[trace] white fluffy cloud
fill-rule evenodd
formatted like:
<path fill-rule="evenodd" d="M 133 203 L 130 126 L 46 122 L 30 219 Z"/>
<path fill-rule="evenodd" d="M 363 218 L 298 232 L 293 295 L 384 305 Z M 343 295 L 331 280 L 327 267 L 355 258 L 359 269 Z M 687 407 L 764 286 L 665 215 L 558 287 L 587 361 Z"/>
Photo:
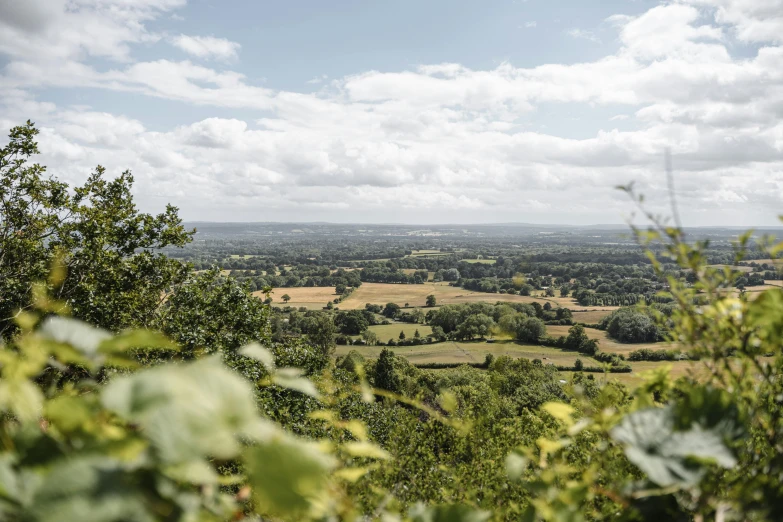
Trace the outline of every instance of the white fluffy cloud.
<path fill-rule="evenodd" d="M 0 10 L 1 23 L 24 35 L 41 55 L 19 48 L 0 35 L 0 52 L 10 58 L 0 78 L 0 124 L 7 126 L 32 116 L 42 124 L 41 147 L 52 171 L 76 182 L 99 162 L 116 171 L 130 167 L 136 176 L 140 201 L 153 208 L 171 200 L 191 219 L 326 219 L 394 221 L 618 221 L 628 205 L 612 186 L 637 179 L 650 200 L 664 203 L 663 150 L 671 147 L 677 171 L 677 187 L 684 215 L 693 224 L 768 222 L 779 212 L 783 196 L 783 53 L 779 35 L 782 0 L 697 0 L 660 5 L 636 17 L 611 17 L 619 45 L 617 52 L 591 62 L 519 68 L 507 63 L 490 70 L 473 70 L 456 63 L 429 64 L 403 71 L 368 71 L 329 81 L 315 94 L 278 91 L 256 85 L 239 72 L 168 59 L 133 62 L 133 48 L 162 38 L 147 30 L 144 23 L 180 5 L 177 0 L 80 0 L 78 10 L 49 11 L 34 3 Z M 206 107 L 242 109 L 247 115 L 237 119 L 213 117 L 156 132 L 124 115 L 94 112 L 88 108 L 61 108 L 33 94 L 40 87 L 89 87 L 134 93 Z M 612 115 L 593 122 L 593 136 L 575 139 L 533 124 L 544 104 L 566 113 L 573 107 L 607 107 Z M 170 41 L 197 58 L 235 58 L 238 46 L 226 39 L 179 36 Z M 74 37 L 51 20 L 60 15 L 99 19 L 117 33 L 101 44 Z M 752 57 L 739 59 L 730 52 L 735 41 L 759 44 Z M 90 55 L 113 59 L 118 66 L 101 69 L 89 62 Z"/>
<path fill-rule="evenodd" d="M 211 36 L 190 36 L 182 34 L 171 38 L 171 44 L 180 49 L 188 54 L 199 58 L 225 60 L 235 59 L 240 48 L 240 44 L 223 38 L 218 38 Z"/>

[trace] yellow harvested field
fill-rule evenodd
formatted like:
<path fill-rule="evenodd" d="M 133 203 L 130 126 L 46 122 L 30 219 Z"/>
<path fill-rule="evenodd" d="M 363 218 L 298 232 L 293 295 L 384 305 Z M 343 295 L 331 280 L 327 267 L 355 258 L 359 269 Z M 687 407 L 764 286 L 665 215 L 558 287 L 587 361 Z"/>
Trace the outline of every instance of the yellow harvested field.
<path fill-rule="evenodd" d="M 533 298 L 513 295 L 484 293 L 467 291 L 459 287 L 450 286 L 446 283 L 404 284 L 364 283 L 341 304 L 341 308 L 348 309 L 364 308 L 366 303 L 383 304 L 393 302 L 403 306 L 408 302 L 410 306 L 421 307 L 425 306 L 427 295 L 435 295 L 438 305 L 477 302 L 488 302 L 493 303 L 498 301 L 527 302 L 536 301 Z"/>
<path fill-rule="evenodd" d="M 335 306 L 345 310 L 356 309 L 363 309 L 367 303 L 384 305 L 391 302 L 404 306 L 406 302 L 412 307 L 425 307 L 426 297 L 431 294 L 436 296 L 437 305 L 482 302 L 494 303 L 499 302 L 526 303 L 537 302 L 543 306 L 547 301 L 555 308 L 559 306 L 582 311 L 599 312 L 606 314 L 618 308 L 609 306 L 582 306 L 571 298 L 550 298 L 494 293 L 475 292 L 458 287 L 454 287 L 445 282 L 428 282 L 424 284 L 406 284 L 364 283 L 350 294 L 345 300 Z M 296 307 L 321 308 L 338 296 L 334 293 L 334 287 L 294 287 L 273 289 L 273 305 L 283 306 L 282 296 L 287 294 L 292 298 L 287 305 Z M 262 298 L 264 293 L 257 291 L 252 294 Z M 584 319 L 576 319 L 585 322 L 591 322 Z"/>
<path fill-rule="evenodd" d="M 603 311 L 610 312 L 621 307 L 618 306 L 586 306 L 580 305 L 573 297 L 541 297 L 537 300 L 540 302 L 549 301 L 553 307 L 562 307 L 572 309 L 570 310 L 594 311 L 598 310 Z"/>
<path fill-rule="evenodd" d="M 287 306 L 300 307 L 306 307 L 312 309 L 319 309 L 325 307 L 326 303 L 338 297 L 335 292 L 335 287 L 295 287 L 293 288 L 278 288 L 274 289 L 272 295 L 273 305 L 278 306 L 284 306 L 285 304 L 282 299 L 282 295 L 289 295 L 291 299 Z M 264 297 L 262 292 L 258 291 L 252 295 L 262 298 Z M 339 307 L 341 305 L 334 305 Z"/>
<path fill-rule="evenodd" d="M 592 328 L 585 328 L 585 332 L 589 338 L 599 340 L 599 350 L 611 353 L 627 354 L 638 349 L 646 348 L 656 350 L 677 348 L 673 344 L 664 342 L 652 343 L 643 343 L 631 344 L 621 343 L 609 338 L 606 332 Z M 547 334 L 554 337 L 567 336 L 570 326 L 547 325 Z"/>
<path fill-rule="evenodd" d="M 611 313 L 611 310 L 607 309 L 602 310 L 580 311 L 575 311 L 574 312 L 572 308 L 573 314 L 573 320 L 576 322 L 588 324 L 595 324 L 600 322 L 603 318 Z"/>
<path fill-rule="evenodd" d="M 423 284 L 409 284 L 364 283 L 339 305 L 341 309 L 363 309 L 366 303 L 379 304 L 383 305 L 389 302 L 393 302 L 403 306 L 406 302 L 412 307 L 424 307 L 426 303 L 426 297 L 431 294 L 436 296 L 437 305 L 482 302 L 494 303 L 499 302 L 528 303 L 537 302 L 543 305 L 549 300 L 555 308 L 559 303 L 554 299 L 562 300 L 562 306 L 584 310 L 601 310 L 610 311 L 618 307 L 583 307 L 570 298 L 539 298 L 528 296 L 475 292 L 452 286 L 444 282 L 435 283 L 430 282 Z"/>
<path fill-rule="evenodd" d="M 735 265 L 715 264 L 713 265 L 707 265 L 708 267 L 718 269 L 724 269 L 728 267 L 735 271 L 744 272 L 752 272 L 752 267 L 739 266 Z"/>

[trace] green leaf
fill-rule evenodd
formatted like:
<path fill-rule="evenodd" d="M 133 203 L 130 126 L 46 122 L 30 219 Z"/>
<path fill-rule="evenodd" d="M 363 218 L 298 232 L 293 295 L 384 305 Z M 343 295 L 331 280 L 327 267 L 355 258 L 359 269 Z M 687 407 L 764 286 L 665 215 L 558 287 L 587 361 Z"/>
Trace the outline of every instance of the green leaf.
<path fill-rule="evenodd" d="M 202 485 L 213 485 L 218 483 L 218 475 L 208 463 L 202 460 L 191 461 L 166 467 L 164 471 L 168 476 L 181 482 Z"/>
<path fill-rule="evenodd" d="M 241 447 L 237 436 L 260 436 L 257 412 L 252 389 L 248 383 L 222 365 L 218 357 L 211 357 L 186 365 L 168 365 L 147 370 L 113 380 L 102 392 L 103 404 L 126 420 L 140 425 L 166 462 L 170 463 L 187 462 L 200 457 L 211 456 L 223 459 L 233 458 L 239 454 Z"/>
<path fill-rule="evenodd" d="M 111 354 L 124 352 L 132 348 L 141 348 L 174 351 L 179 350 L 178 346 L 161 333 L 144 329 L 137 329 L 124 332 L 101 342 L 98 348 L 99 353 Z"/>
<path fill-rule="evenodd" d="M 273 354 L 267 349 L 257 343 L 251 343 L 239 349 L 239 353 L 244 356 L 254 359 L 262 363 L 269 373 L 274 372 L 275 368 L 275 363 Z"/>
<path fill-rule="evenodd" d="M 0 410 L 11 411 L 19 417 L 19 419 L 25 422 L 29 422 L 37 420 L 41 415 L 44 397 L 39 387 L 27 380 L 7 379 L 0 381 Z"/>
<path fill-rule="evenodd" d="M 97 354 L 99 346 L 105 341 L 112 337 L 109 332 L 92 326 L 84 322 L 75 319 L 56 316 L 51 316 L 46 318 L 38 331 L 39 335 L 54 341 L 72 346 L 78 349 L 83 353 L 90 356 Z"/>
<path fill-rule="evenodd" d="M 348 482 L 353 483 L 357 481 L 362 477 L 368 473 L 373 468 L 367 467 L 356 467 L 354 468 L 346 468 L 340 469 L 334 472 L 333 476 L 347 481 Z"/>
<path fill-rule="evenodd" d="M 390 459 L 391 455 L 385 450 L 379 446 L 370 442 L 364 442 L 360 441 L 358 442 L 348 442 L 343 445 L 344 450 L 353 457 L 360 457 L 382 459 Z"/>
<path fill-rule="evenodd" d="M 490 513 L 467 506 L 458 504 L 427 507 L 420 503 L 412 507 L 408 514 L 413 522 L 484 522 L 490 518 Z"/>
<path fill-rule="evenodd" d="M 575 411 L 573 407 L 561 402 L 547 402 L 541 406 L 542 409 L 568 426 L 572 425 L 574 421 L 571 416 Z"/>
<path fill-rule="evenodd" d="M 321 397 L 312 381 L 302 376 L 302 370 L 295 368 L 282 368 L 273 375 L 273 383 L 279 386 L 306 394 L 317 399 Z"/>
<path fill-rule="evenodd" d="M 714 430 L 706 430 L 696 423 L 688 431 L 674 431 L 673 407 L 641 409 L 624 417 L 620 424 L 611 430 L 611 435 L 616 441 L 625 445 L 625 452 L 628 459 L 646 473 L 650 480 L 663 487 L 679 485 L 687 487 L 697 484 L 703 476 L 706 470 L 703 464 L 695 459 L 713 462 L 725 468 L 733 468 L 738 461 L 724 443 L 722 435 Z"/>
<path fill-rule="evenodd" d="M 506 458 L 506 470 L 508 475 L 511 480 L 518 480 L 523 474 L 527 468 L 528 464 L 528 459 L 516 452 L 511 452 Z"/>
<path fill-rule="evenodd" d="M 333 459 L 319 450 L 316 445 L 300 441 L 287 436 L 281 436 L 249 448 L 245 452 L 244 459 L 256 506 L 256 511 L 260 514 L 279 517 L 285 520 L 302 520 L 308 515 L 316 515 L 328 493 L 329 474 L 334 465 Z"/>
<path fill-rule="evenodd" d="M 442 408 L 447 412 L 452 413 L 457 409 L 458 405 L 458 400 L 456 396 L 453 392 L 447 390 L 442 392 L 439 396 L 439 403 Z"/>
<path fill-rule="evenodd" d="M 151 522 L 157 519 L 147 509 L 147 503 L 143 494 L 139 489 L 132 473 L 121 465 L 104 457 L 83 457 L 64 460 L 52 467 L 38 485 L 30 503 L 29 513 L 30 519 L 42 522 L 57 522 L 66 521 L 95 522 L 118 521 Z"/>

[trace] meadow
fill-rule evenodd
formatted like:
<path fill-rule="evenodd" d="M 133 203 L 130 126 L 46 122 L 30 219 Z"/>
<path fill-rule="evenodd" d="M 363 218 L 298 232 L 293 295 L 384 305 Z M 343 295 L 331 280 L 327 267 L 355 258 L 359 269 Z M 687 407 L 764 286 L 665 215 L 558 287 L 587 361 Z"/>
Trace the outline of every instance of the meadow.
<path fill-rule="evenodd" d="M 589 338 L 598 340 L 600 350 L 611 353 L 616 353 L 626 355 L 633 351 L 645 348 L 656 350 L 661 349 L 672 349 L 677 347 L 670 343 L 661 342 L 653 343 L 638 343 L 632 344 L 624 343 L 620 343 L 612 339 L 608 336 L 606 331 L 598 330 L 594 328 L 585 328 L 585 332 Z M 547 327 L 547 334 L 554 337 L 567 336 L 570 326 L 551 325 Z"/>
<path fill-rule="evenodd" d="M 444 363 L 480 363 L 484 361 L 487 354 L 492 354 L 496 357 L 503 355 L 507 355 L 513 358 L 541 359 L 543 363 L 568 366 L 572 366 L 577 358 L 580 358 L 578 353 L 565 351 L 555 348 L 518 343 L 511 340 L 498 340 L 494 342 L 479 341 L 469 342 L 458 342 L 448 341 L 437 343 L 417 346 L 389 347 L 395 354 L 403 356 L 411 362 L 415 364 L 439 362 Z M 354 349 L 364 356 L 370 358 L 376 358 L 383 347 L 377 346 L 338 346 L 336 355 L 344 355 Z M 586 357 L 581 356 L 584 362 Z"/>

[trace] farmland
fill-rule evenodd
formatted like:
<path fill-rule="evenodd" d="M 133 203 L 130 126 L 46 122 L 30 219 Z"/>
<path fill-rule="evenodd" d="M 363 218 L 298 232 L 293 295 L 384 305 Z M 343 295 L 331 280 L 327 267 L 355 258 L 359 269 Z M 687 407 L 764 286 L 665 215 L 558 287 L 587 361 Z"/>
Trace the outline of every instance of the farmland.
<path fill-rule="evenodd" d="M 608 337 L 607 332 L 591 328 L 586 328 L 585 333 L 592 339 L 598 340 L 600 349 L 610 353 L 617 353 L 626 355 L 632 351 L 646 348 L 655 350 L 660 349 L 671 349 L 676 347 L 668 343 L 659 342 L 657 343 L 636 343 L 632 344 L 624 343 L 620 343 Z M 561 326 L 548 326 L 547 329 L 548 334 L 554 336 L 567 336 L 568 332 L 569 326 Z"/>
<path fill-rule="evenodd" d="M 467 342 L 456 342 L 450 341 L 419 346 L 401 347 L 391 347 L 395 354 L 403 356 L 414 364 L 421 363 L 478 363 L 483 362 L 487 353 L 496 356 L 507 355 L 513 358 L 541 359 L 544 363 L 572 366 L 580 354 L 542 346 L 521 344 L 510 340 L 499 340 L 491 343 L 485 341 Z M 337 355 L 343 355 L 354 349 L 367 358 L 376 358 L 382 348 L 370 346 L 339 346 L 337 350 Z"/>
<path fill-rule="evenodd" d="M 195 263 L 206 270 L 208 259 L 217 260 L 224 274 L 248 284 L 256 297 L 263 297 L 262 287 L 272 286 L 272 305 L 283 319 L 274 323 L 288 328 L 286 317 L 295 309 L 300 314 L 324 314 L 332 318 L 351 312 L 367 313 L 365 327 L 374 340 L 411 361 L 422 363 L 482 362 L 488 353 L 535 359 L 570 367 L 579 356 L 587 366 L 599 364 L 590 357 L 555 347 L 503 339 L 498 316 L 490 317 L 482 334 L 459 333 L 454 325 L 435 338 L 427 316 L 446 305 L 463 306 L 502 303 L 511 305 L 538 304 L 535 314 L 548 323 L 540 340 L 549 344 L 569 335 L 570 322 L 594 325 L 621 306 L 635 306 L 644 302 L 665 302 L 666 283 L 656 275 L 638 247 L 610 231 L 596 231 L 581 236 L 548 232 L 519 236 L 513 227 L 489 238 L 489 228 L 427 229 L 390 226 L 361 227 L 323 225 L 323 237 L 313 228 L 275 226 L 276 238 L 259 230 L 244 236 L 247 246 L 236 250 L 234 240 L 219 255 L 209 258 L 221 240 L 196 254 Z M 775 278 L 771 259 L 749 257 L 738 265 L 729 246 L 734 234 L 729 232 L 715 240 L 707 265 L 714 269 L 728 268 L 739 281 L 727 288 L 731 294 L 754 299 L 769 288 L 783 286 L 783 280 Z M 609 337 L 605 331 L 586 327 L 585 338 L 597 341 L 600 352 L 625 356 L 639 349 L 660 350 L 678 347 L 664 343 L 648 342 L 628 344 Z M 666 363 L 625 361 L 634 371 L 629 374 L 615 373 L 612 378 L 634 385 L 640 383 L 641 373 Z M 380 346 L 340 345 L 337 350 L 338 356 L 354 348 L 371 357 L 379 354 Z M 340 331 L 341 343 L 361 341 L 360 330 Z M 570 309 L 569 320 L 561 323 L 553 316 L 560 307 Z M 684 375 L 690 363 L 677 362 L 672 365 L 674 375 Z M 671 273 L 682 279 L 693 277 L 688 269 Z M 344 296 L 338 295 L 335 288 L 340 285 L 353 289 Z M 494 309 L 478 308 L 470 314 L 482 314 Z M 426 306 L 429 295 L 435 298 L 435 306 Z M 389 302 L 400 308 L 386 313 Z M 493 343 L 480 339 L 500 335 Z M 412 342 L 417 329 L 422 342 Z M 514 308 L 528 314 L 530 308 Z M 294 327 L 292 335 L 303 333 Z"/>
<path fill-rule="evenodd" d="M 599 310 L 611 310 L 617 307 L 583 307 L 574 304 L 573 300 L 568 298 L 539 298 L 508 294 L 476 292 L 453 286 L 443 282 L 437 283 L 429 283 L 415 285 L 374 283 L 364 283 L 339 305 L 341 309 L 363 309 L 366 303 L 381 304 L 392 302 L 404 306 L 406 302 L 413 307 L 424 307 L 427 295 L 435 295 L 438 305 L 483 302 L 493 303 L 497 302 L 526 303 L 537 302 L 542 305 L 549 301 L 554 305 L 561 303 L 565 306 L 576 307 L 580 309 Z M 290 293 L 293 304 L 294 294 Z"/>

